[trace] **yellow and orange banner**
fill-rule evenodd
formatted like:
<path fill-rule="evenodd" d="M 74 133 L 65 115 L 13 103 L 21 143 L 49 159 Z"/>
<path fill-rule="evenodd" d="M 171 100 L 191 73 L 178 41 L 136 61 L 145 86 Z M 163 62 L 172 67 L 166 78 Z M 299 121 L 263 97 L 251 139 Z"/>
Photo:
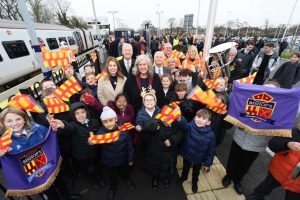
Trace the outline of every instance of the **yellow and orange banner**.
<path fill-rule="evenodd" d="M 155 118 L 160 120 L 167 126 L 168 126 L 174 122 L 181 114 L 179 110 L 173 108 L 176 108 L 174 107 L 170 107 L 169 105 L 165 105 L 162 109 L 162 111 L 158 114 L 155 116 Z"/>
<path fill-rule="evenodd" d="M 23 94 L 19 94 L 15 96 L 8 102 L 8 106 L 13 107 L 19 108 L 23 110 L 26 110 L 30 112 L 43 113 L 44 111 L 44 110 L 36 101 L 31 95 Z"/>
<path fill-rule="evenodd" d="M 98 80 L 103 77 L 107 75 L 107 73 L 108 72 L 104 71 L 103 72 L 99 74 L 96 76 L 96 80 Z"/>
<path fill-rule="evenodd" d="M 114 142 L 118 140 L 121 133 L 121 132 L 119 129 L 118 131 L 110 132 L 112 133 L 107 133 L 99 135 L 95 135 L 91 133 L 90 134 L 90 138 L 92 143 L 95 144 L 101 144 L 110 143 Z"/>
<path fill-rule="evenodd" d="M 78 92 L 82 90 L 82 88 L 81 86 L 78 82 L 74 76 L 71 76 L 68 80 L 63 83 L 60 87 L 56 89 L 54 93 L 56 97 L 64 101 L 69 101 L 70 97 Z"/>
<path fill-rule="evenodd" d="M 55 98 L 44 98 L 43 101 L 47 108 L 48 112 L 49 113 L 53 113 L 53 114 L 65 112 L 70 110 L 69 106 L 63 101 L 61 99 Z"/>
<path fill-rule="evenodd" d="M 52 69 L 57 66 L 61 66 L 62 67 L 66 66 L 70 63 L 69 58 L 69 52 L 67 51 L 53 52 L 45 51 L 47 52 L 42 52 L 42 57 L 44 64 L 46 67 L 50 67 Z"/>
<path fill-rule="evenodd" d="M 255 73 L 252 73 L 254 74 L 247 76 L 249 77 L 246 77 L 236 80 L 238 83 L 243 84 L 252 84 L 254 80 L 257 73 L 256 71 Z"/>
<path fill-rule="evenodd" d="M 128 122 L 126 123 L 125 123 L 120 126 L 119 125 L 119 130 L 122 131 L 130 130 L 136 127 L 129 122 Z"/>
<path fill-rule="evenodd" d="M 12 143 L 11 136 L 12 132 L 12 128 L 10 128 L 1 136 L 0 141 L 0 150 L 4 150 L 5 148 L 10 147 Z"/>
<path fill-rule="evenodd" d="M 220 83 L 216 80 L 212 79 L 207 79 L 203 80 L 203 81 L 209 89 L 215 89 L 219 84 Z"/>

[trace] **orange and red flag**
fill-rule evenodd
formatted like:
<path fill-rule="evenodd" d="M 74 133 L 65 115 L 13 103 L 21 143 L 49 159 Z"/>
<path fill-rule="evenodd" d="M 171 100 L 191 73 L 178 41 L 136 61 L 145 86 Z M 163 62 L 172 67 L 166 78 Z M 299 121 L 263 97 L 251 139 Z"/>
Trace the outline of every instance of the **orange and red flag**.
<path fill-rule="evenodd" d="M 167 126 L 174 122 L 174 120 L 176 120 L 181 114 L 179 110 L 173 108 L 175 108 L 174 106 L 170 107 L 170 103 L 169 105 L 165 105 L 160 113 L 155 116 L 155 118 L 160 120 Z M 175 103 L 178 105 L 176 101 Z"/>
<path fill-rule="evenodd" d="M 60 99 L 56 98 L 44 98 L 43 101 L 47 108 L 48 112 L 49 113 L 53 113 L 53 114 L 57 113 L 61 113 L 64 112 L 69 111 L 70 108 L 69 107 L 65 102 Z"/>
<path fill-rule="evenodd" d="M 209 89 L 215 89 L 219 84 L 220 83 L 216 80 L 212 79 L 207 79 L 203 80 L 203 81 Z"/>
<path fill-rule="evenodd" d="M 5 148 L 10 147 L 12 143 L 11 136 L 12 132 L 12 128 L 10 128 L 1 136 L 0 141 L 0 150 L 4 150 Z"/>
<path fill-rule="evenodd" d="M 99 135 L 95 135 L 91 133 L 90 134 L 90 138 L 92 143 L 95 144 L 101 144 L 110 143 L 114 142 L 118 140 L 121 133 L 121 132 L 119 129 L 118 131 L 110 132 L 112 133 L 107 133 Z"/>
<path fill-rule="evenodd" d="M 196 86 L 189 94 L 187 97 L 189 99 L 190 99 L 201 102 L 202 103 L 207 105 L 214 100 L 215 97 L 216 99 L 216 96 L 212 90 L 203 91 L 199 86 Z"/>
<path fill-rule="evenodd" d="M 207 108 L 219 114 L 223 114 L 227 109 L 227 105 L 223 103 L 222 102 L 220 99 L 216 98 L 215 99 L 211 104 L 207 105 Z"/>
<path fill-rule="evenodd" d="M 70 63 L 69 58 L 69 53 L 65 51 L 56 52 L 52 52 L 46 51 L 47 52 L 42 52 L 42 58 L 46 67 L 50 67 L 52 69 L 57 66 L 61 66 L 62 67 L 66 66 Z"/>
<path fill-rule="evenodd" d="M 252 73 L 254 74 L 247 76 L 249 77 L 246 77 L 236 80 L 238 83 L 243 84 L 252 84 L 254 80 L 257 73 L 256 71 L 255 73 Z"/>
<path fill-rule="evenodd" d="M 96 80 L 98 80 L 103 77 L 107 75 L 107 73 L 108 72 L 104 71 L 103 72 L 99 74 L 96 76 Z"/>
<path fill-rule="evenodd" d="M 120 126 L 119 125 L 119 130 L 122 131 L 130 130 L 136 127 L 129 122 L 128 122 L 126 123 L 125 123 Z"/>
<path fill-rule="evenodd" d="M 74 76 L 71 76 L 70 78 L 63 83 L 60 87 L 56 89 L 54 93 L 56 97 L 64 101 L 69 101 L 70 97 L 74 94 L 75 94 L 83 89 L 82 88 L 80 84 L 78 82 Z"/>
<path fill-rule="evenodd" d="M 43 113 L 44 111 L 44 110 L 36 101 L 31 95 L 23 94 L 19 94 L 15 96 L 8 102 L 8 106 L 13 107 L 14 107 L 29 111 L 30 112 Z"/>

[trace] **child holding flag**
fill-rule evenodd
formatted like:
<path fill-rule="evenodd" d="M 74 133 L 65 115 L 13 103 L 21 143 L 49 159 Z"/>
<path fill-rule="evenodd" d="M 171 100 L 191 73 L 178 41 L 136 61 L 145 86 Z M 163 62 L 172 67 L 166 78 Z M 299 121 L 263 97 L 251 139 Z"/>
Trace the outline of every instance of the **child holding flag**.
<path fill-rule="evenodd" d="M 121 131 L 120 135 L 116 141 L 108 143 L 103 143 L 100 145 L 101 153 L 101 159 L 102 163 L 106 165 L 108 170 L 108 175 L 110 183 L 109 192 L 108 190 L 107 199 L 109 200 L 114 198 L 117 187 L 117 181 L 118 171 L 120 170 L 124 180 L 130 189 L 133 190 L 134 188 L 133 184 L 129 176 L 128 167 L 133 164 L 134 152 L 133 146 L 130 134 L 126 131 Z M 117 117 L 116 113 L 112 109 L 105 105 L 101 114 L 100 118 L 102 122 L 103 127 L 98 130 L 97 135 L 103 135 L 108 133 L 112 133 L 118 131 L 120 131 L 117 122 Z M 94 144 L 90 137 L 89 139 L 89 144 Z"/>
<path fill-rule="evenodd" d="M 178 182 L 182 183 L 188 178 L 189 170 L 193 164 L 192 183 L 192 190 L 195 194 L 198 190 L 198 178 L 202 164 L 204 167 L 204 171 L 207 172 L 209 171 L 213 161 L 215 154 L 216 150 L 215 145 L 215 135 L 210 126 L 211 122 L 211 112 L 205 108 L 198 110 L 194 119 L 189 123 L 187 121 L 184 117 L 180 117 L 176 120 L 179 122 L 179 126 L 185 134 L 184 135 L 185 138 L 180 153 L 183 158 L 183 168 L 181 176 Z"/>

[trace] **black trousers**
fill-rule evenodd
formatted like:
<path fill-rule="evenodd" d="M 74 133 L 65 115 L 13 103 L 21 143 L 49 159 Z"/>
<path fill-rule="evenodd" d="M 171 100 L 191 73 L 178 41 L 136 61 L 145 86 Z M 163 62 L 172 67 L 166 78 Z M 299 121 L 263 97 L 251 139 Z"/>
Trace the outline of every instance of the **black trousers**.
<path fill-rule="evenodd" d="M 108 176 L 110 184 L 110 189 L 115 190 L 117 187 L 117 180 L 119 172 L 120 172 L 122 176 L 125 181 L 129 179 L 129 176 L 128 163 L 125 163 L 125 164 L 118 166 L 113 167 L 111 166 L 107 166 L 108 172 Z"/>
<path fill-rule="evenodd" d="M 186 179 L 188 178 L 189 171 L 192 165 L 193 165 L 192 179 L 192 183 L 197 183 L 198 181 L 198 177 L 200 173 L 200 170 L 202 165 L 201 163 L 199 164 L 193 164 L 190 162 L 184 159 L 183 160 L 183 166 L 181 178 Z"/>
<path fill-rule="evenodd" d="M 101 170 L 99 165 L 98 162 L 98 158 L 91 157 L 83 160 L 79 160 L 75 158 L 74 157 L 74 161 L 76 165 L 77 166 L 80 173 L 88 180 L 90 184 L 97 184 L 97 172 L 98 172 Z M 97 168 L 97 171 L 96 170 Z"/>
<path fill-rule="evenodd" d="M 232 143 L 228 160 L 226 172 L 229 177 L 235 182 L 240 182 L 244 176 L 248 171 L 252 164 L 260 153 L 256 152 L 244 150 L 233 140 Z"/>
<path fill-rule="evenodd" d="M 257 196 L 258 195 L 262 197 L 267 196 L 272 192 L 272 190 L 276 188 L 276 187 L 280 187 L 281 185 L 272 175 L 271 173 L 268 173 L 267 177 L 261 182 L 259 186 L 255 188 L 255 192 Z M 285 196 L 285 200 L 299 200 L 300 198 L 300 193 L 296 193 L 286 190 Z"/>

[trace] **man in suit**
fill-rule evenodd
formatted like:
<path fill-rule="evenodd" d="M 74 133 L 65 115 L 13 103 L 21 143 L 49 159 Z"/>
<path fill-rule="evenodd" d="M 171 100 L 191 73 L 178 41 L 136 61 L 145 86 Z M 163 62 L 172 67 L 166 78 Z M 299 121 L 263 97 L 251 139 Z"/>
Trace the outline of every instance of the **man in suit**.
<path fill-rule="evenodd" d="M 132 58 L 133 53 L 133 49 L 131 44 L 125 43 L 123 43 L 122 48 L 122 54 L 123 56 L 121 60 L 119 60 L 119 63 L 121 67 L 122 73 L 125 77 L 129 77 L 127 76 L 130 74 L 135 63 L 135 59 Z"/>
<path fill-rule="evenodd" d="M 171 76 L 171 70 L 166 67 L 163 66 L 164 54 L 162 51 L 157 51 L 154 55 L 154 65 L 153 70 L 154 70 L 153 72 L 158 74 L 159 76 L 160 78 L 162 74 L 170 74 Z"/>

